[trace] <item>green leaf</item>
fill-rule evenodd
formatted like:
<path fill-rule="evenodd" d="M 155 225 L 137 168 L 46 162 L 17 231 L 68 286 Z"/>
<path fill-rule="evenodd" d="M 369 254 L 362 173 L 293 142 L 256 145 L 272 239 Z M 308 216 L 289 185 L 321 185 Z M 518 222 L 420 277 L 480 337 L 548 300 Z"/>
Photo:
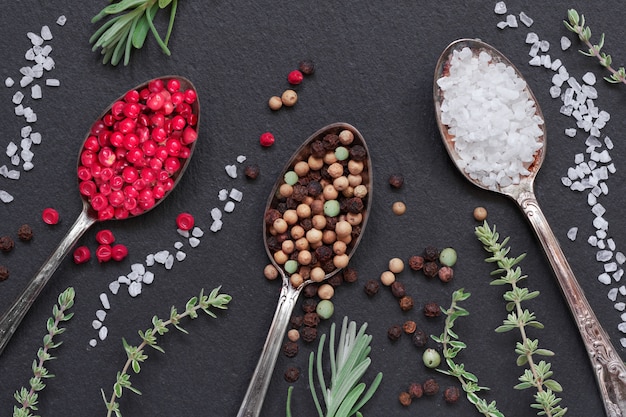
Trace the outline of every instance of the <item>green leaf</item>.
<path fill-rule="evenodd" d="M 159 8 L 163 9 L 164 8 L 168 6 L 172 1 L 173 0 L 159 0 L 158 3 Z"/>
<path fill-rule="evenodd" d="M 563 390 L 562 386 L 556 381 L 552 379 L 548 379 L 543 381 L 544 386 L 551 390 L 555 392 L 562 392 Z"/>
<path fill-rule="evenodd" d="M 514 386 L 514 389 L 521 390 L 531 388 L 533 385 L 530 383 L 526 382 L 522 382 Z"/>

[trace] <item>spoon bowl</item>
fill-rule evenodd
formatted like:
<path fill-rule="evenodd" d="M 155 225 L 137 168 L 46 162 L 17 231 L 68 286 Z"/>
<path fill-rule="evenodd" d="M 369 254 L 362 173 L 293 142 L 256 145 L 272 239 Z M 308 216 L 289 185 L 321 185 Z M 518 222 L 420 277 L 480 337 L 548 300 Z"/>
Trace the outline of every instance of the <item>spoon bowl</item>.
<path fill-rule="evenodd" d="M 372 167 L 369 150 L 363 137 L 357 129 L 347 123 L 334 123 L 319 130 L 309 137 L 298 149 L 286 164 L 267 201 L 263 228 L 265 248 L 269 258 L 281 277 L 282 285 L 278 304 L 259 360 L 238 413 L 237 417 L 255 417 L 259 416 L 286 330 L 292 313 L 301 291 L 308 285 L 323 282 L 339 273 L 355 252 L 361 240 L 369 216 L 372 194 Z M 278 241 L 296 237 L 298 232 L 294 226 L 283 233 L 275 219 L 282 214 L 281 219 L 289 216 L 287 212 L 302 204 L 309 206 L 311 210 L 311 215 L 320 214 L 316 201 L 325 202 L 323 195 L 316 192 L 317 186 L 312 185 L 307 196 L 296 197 L 295 194 L 304 191 L 302 187 L 289 196 L 283 195 L 285 183 L 294 183 L 292 188 L 313 182 L 328 183 L 333 188 L 331 179 L 325 171 L 333 171 L 337 166 L 332 163 L 325 162 L 323 168 L 313 169 L 322 158 L 311 157 L 312 149 L 332 136 L 343 138 L 343 134 L 350 138 L 350 143 L 340 143 L 333 145 L 328 145 L 327 152 L 332 153 L 337 148 L 350 149 L 349 159 L 355 162 L 358 167 L 354 172 L 349 163 L 344 162 L 344 167 L 340 170 L 344 176 L 346 171 L 352 172 L 362 180 L 358 183 L 364 187 L 350 191 L 344 191 L 336 198 L 343 201 L 345 207 L 351 198 L 359 199 L 352 202 L 356 208 L 342 208 L 338 214 L 327 216 L 340 222 L 354 214 L 349 211 L 359 209 L 350 237 L 345 237 L 345 252 L 334 256 L 342 258 L 331 264 L 317 260 L 293 270 L 286 265 L 278 245 Z M 298 176 L 297 184 L 288 178 L 304 164 L 311 167 L 311 172 Z M 339 238 L 339 225 L 335 229 Z M 311 249 L 317 243 L 310 243 Z M 310 228 L 315 230 L 316 223 Z M 301 253 L 309 250 L 302 248 Z M 302 201 L 296 202 L 296 198 Z"/>
<path fill-rule="evenodd" d="M 0 318 L 0 354 L 3 352 L 10 339 L 39 294 L 78 239 L 96 222 L 134 217 L 152 210 L 175 188 L 187 167 L 195 148 L 199 121 L 200 110 L 195 88 L 189 79 L 177 76 L 168 76 L 150 80 L 135 87 L 117 99 L 104 111 L 91 128 L 82 144 L 77 166 L 79 189 L 82 199 L 82 209 L 78 217 L 60 243 L 9 308 Z M 164 138 L 153 133 L 168 120 L 177 127 L 167 132 Z M 169 154 L 162 153 L 168 139 L 176 139 L 181 143 L 169 145 Z M 159 113 L 163 116 L 152 122 L 149 117 Z M 114 139 L 114 134 L 123 132 L 123 142 L 119 135 Z M 155 159 L 161 156 L 163 160 L 158 163 Z M 173 119 L 179 115 L 183 120 Z M 181 95 L 174 92 L 189 92 Z M 154 102 L 147 102 L 152 98 Z M 167 90 L 168 85 L 172 91 Z"/>
<path fill-rule="evenodd" d="M 536 150 L 531 161 L 526 166 L 527 172 L 520 177 L 518 182 L 502 186 L 497 184 L 487 184 L 475 175 L 470 175 L 464 167 L 467 161 L 462 158 L 457 148 L 456 139 L 442 118 L 446 98 L 445 91 L 440 86 L 440 80 L 450 75 L 450 66 L 453 55 L 468 47 L 474 57 L 484 53 L 488 54 L 490 65 L 503 64 L 511 68 L 522 81 L 524 77 L 505 56 L 490 45 L 476 39 L 461 39 L 452 43 L 443 51 L 436 65 L 434 84 L 434 100 L 437 123 L 446 149 L 454 164 L 469 181 L 481 188 L 500 193 L 514 200 L 527 218 L 540 242 L 552 267 L 565 299 L 575 320 L 592 364 L 607 416 L 611 417 L 626 416 L 626 367 L 616 351 L 594 313 L 542 211 L 534 194 L 533 183 L 545 156 L 546 133 L 542 115 L 538 102 L 526 83 L 524 90 L 536 108 L 533 116 L 541 118 L 541 133 L 537 139 L 543 146 Z M 483 126 L 485 132 L 489 126 Z"/>

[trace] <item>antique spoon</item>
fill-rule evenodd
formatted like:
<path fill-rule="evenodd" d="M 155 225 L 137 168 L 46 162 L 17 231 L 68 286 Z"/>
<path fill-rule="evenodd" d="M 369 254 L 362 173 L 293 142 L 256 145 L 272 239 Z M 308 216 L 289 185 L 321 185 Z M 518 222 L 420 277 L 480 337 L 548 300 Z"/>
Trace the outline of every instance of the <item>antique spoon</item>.
<path fill-rule="evenodd" d="M 448 130 L 448 126 L 442 122 L 442 104 L 445 94 L 438 85 L 437 80 L 448 75 L 450 60 L 453 53 L 467 47 L 475 54 L 482 52 L 488 53 L 494 63 L 503 63 L 513 69 L 519 78 L 523 80 L 523 76 L 508 59 L 493 47 L 479 40 L 471 39 L 460 39 L 450 44 L 442 53 L 435 68 L 434 99 L 437 122 L 448 154 L 465 177 L 479 187 L 506 195 L 515 201 L 526 216 L 541 244 L 553 269 L 561 289 L 575 320 L 591 361 L 604 404 L 607 416 L 611 417 L 626 416 L 626 368 L 591 308 L 560 246 L 540 208 L 533 189 L 533 183 L 545 156 L 546 135 L 545 124 L 541 125 L 542 133 L 540 139 L 543 145 L 534 155 L 534 160 L 527 169 L 529 173 L 521 178 L 520 183 L 503 186 L 493 185 L 487 186 L 477 179 L 472 178 L 459 164 L 460 157 L 455 146 L 455 138 Z M 536 108 L 536 115 L 543 118 L 539 105 L 530 88 L 526 85 L 525 89 Z"/>
<path fill-rule="evenodd" d="M 273 250 L 268 242 L 272 235 L 272 225 L 265 221 L 263 228 L 265 249 L 274 267 L 278 270 L 282 280 L 282 286 L 277 307 L 259 360 L 238 413 L 237 417 L 255 417 L 259 416 L 275 365 L 291 315 L 298 298 L 304 287 L 312 283 L 325 281 L 340 272 L 342 268 L 336 267 L 326 273 L 318 279 L 309 278 L 294 286 L 283 265 L 276 262 Z M 358 145 L 365 151 L 365 156 L 362 161 L 362 185 L 368 190 L 362 199 L 363 204 L 362 219 L 359 224 L 361 232 L 348 243 L 346 254 L 348 258 L 353 255 L 360 241 L 367 222 L 372 193 L 372 167 L 369 151 L 362 135 L 351 125 L 344 123 L 334 123 L 317 131 L 304 142 L 285 166 L 268 199 L 265 212 L 276 208 L 284 200 L 278 196 L 280 187 L 285 183 L 284 174 L 293 170 L 296 163 L 307 160 L 311 152 L 310 147 L 313 142 L 323 139 L 326 135 L 331 134 L 339 135 L 342 131 L 346 131 L 353 136 L 353 142 L 346 147 Z"/>
<path fill-rule="evenodd" d="M 168 163 L 169 175 L 166 188 L 158 191 L 159 195 L 152 202 L 146 201 L 145 209 L 137 208 L 132 209 L 133 198 L 128 198 L 127 212 L 121 209 L 113 215 L 97 211 L 94 207 L 98 207 L 96 201 L 92 201 L 91 193 L 105 194 L 95 187 L 95 175 L 90 187 L 81 188 L 82 206 L 81 212 L 60 243 L 9 308 L 0 318 L 0 355 L 29 309 L 60 264 L 72 248 L 75 242 L 97 221 L 134 217 L 151 210 L 163 201 L 177 184 L 187 167 L 196 144 L 195 138 L 198 130 L 200 110 L 195 88 L 189 80 L 178 76 L 168 76 L 148 81 L 139 85 L 114 101 L 102 114 L 87 135 L 79 153 L 78 162 L 79 179 L 87 161 L 86 157 L 92 158 L 97 154 L 93 149 L 102 149 L 106 147 L 111 151 L 108 157 L 114 153 L 116 147 L 111 144 L 109 139 L 98 138 L 94 131 L 96 124 L 102 127 L 108 123 L 104 119 L 120 121 L 143 118 L 144 122 L 137 121 L 137 126 L 143 123 L 144 135 L 139 134 L 138 129 L 128 133 L 137 133 L 138 140 L 148 141 L 152 132 L 148 128 L 153 125 L 145 119 L 149 116 L 161 112 L 166 120 L 181 113 L 165 107 L 181 100 L 180 95 L 153 111 L 146 104 L 148 98 L 140 99 L 140 95 L 149 91 L 149 87 L 163 83 L 165 88 L 165 83 L 172 81 L 169 85 L 173 92 L 175 86 L 179 86 L 179 92 L 189 91 L 190 95 L 186 104 L 178 105 L 192 122 L 185 124 L 193 129 L 189 134 L 185 155 L 172 156 Z M 135 138 L 131 138 L 125 145 L 116 148 L 142 149 L 140 143 L 133 145 Z M 168 95 L 164 93 L 149 105 L 155 108 L 159 107 L 161 99 Z M 122 103 L 129 101 L 139 104 L 122 111 Z M 118 161 L 132 158 L 115 155 Z M 143 150 L 143 159 L 153 151 Z M 122 178 L 122 174 L 113 169 L 112 173 Z M 146 178 L 143 190 L 148 188 L 145 183 L 149 183 L 150 179 Z M 165 169 L 165 161 L 161 170 L 155 169 L 158 173 Z M 157 195 L 157 189 L 153 189 L 153 197 Z M 138 111 L 141 117 L 135 117 Z M 100 199 L 100 205 L 103 198 L 92 196 Z M 124 195 L 117 194 L 120 199 Z M 184 95 L 181 101 L 185 102 Z M 111 117 L 114 112 L 117 116 Z M 132 99 L 128 94 L 134 95 Z"/>

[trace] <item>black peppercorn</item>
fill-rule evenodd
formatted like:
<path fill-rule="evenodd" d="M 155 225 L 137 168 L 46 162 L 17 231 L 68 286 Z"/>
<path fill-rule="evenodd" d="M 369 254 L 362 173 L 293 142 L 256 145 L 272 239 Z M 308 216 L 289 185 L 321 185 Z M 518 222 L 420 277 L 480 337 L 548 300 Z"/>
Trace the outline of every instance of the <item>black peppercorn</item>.
<path fill-rule="evenodd" d="M 250 164 L 252 165 L 247 165 L 244 169 L 244 175 L 248 178 L 253 180 L 257 178 L 260 172 L 260 170 L 259 166 L 255 164 Z"/>
<path fill-rule="evenodd" d="M 313 180 L 314 181 L 310 181 L 307 185 L 307 191 L 308 195 L 312 197 L 316 197 L 318 196 L 322 193 L 323 189 L 323 188 L 319 181 Z"/>
<path fill-rule="evenodd" d="M 364 205 L 361 198 L 357 197 L 352 197 L 354 198 L 350 198 L 345 201 L 345 211 L 355 214 L 361 213 L 363 211 Z"/>
<path fill-rule="evenodd" d="M 389 184 L 394 188 L 401 188 L 404 182 L 404 178 L 402 174 L 395 173 L 389 176 Z"/>
<path fill-rule="evenodd" d="M 414 382 L 409 385 L 408 392 L 412 398 L 421 398 L 424 392 L 422 384 L 421 384 Z"/>
<path fill-rule="evenodd" d="M 431 395 L 435 395 L 439 390 L 439 385 L 436 381 L 436 380 L 431 378 L 431 379 L 426 380 L 423 385 L 424 390 L 424 394 L 431 396 Z"/>
<path fill-rule="evenodd" d="M 424 257 L 426 261 L 435 261 L 438 259 L 439 255 L 439 251 L 436 247 L 432 246 L 427 246 L 424 251 Z"/>
<path fill-rule="evenodd" d="M 408 311 L 414 308 L 414 302 L 412 298 L 412 297 L 406 295 L 402 297 L 401 297 L 399 301 L 399 304 L 402 311 Z"/>
<path fill-rule="evenodd" d="M 387 334 L 389 339 L 393 341 L 396 341 L 401 337 L 402 333 L 402 329 L 401 327 L 397 325 L 393 325 L 388 329 Z"/>
<path fill-rule="evenodd" d="M 421 256 L 415 255 L 410 257 L 408 263 L 410 268 L 413 270 L 417 271 L 422 269 L 424 265 L 424 258 Z"/>
<path fill-rule="evenodd" d="M 19 227 L 17 234 L 18 234 L 18 238 L 23 241 L 30 241 L 33 237 L 33 231 L 31 227 L 27 224 L 25 224 Z"/>
<path fill-rule="evenodd" d="M 320 319 L 319 315 L 315 312 L 307 312 L 309 313 L 305 313 L 303 323 L 306 326 L 311 327 L 315 327 L 319 324 L 320 320 Z"/>
<path fill-rule="evenodd" d="M 1 237 L 0 238 L 0 251 L 7 252 L 11 251 L 14 247 L 14 243 L 13 239 L 9 236 L 3 236 Z"/>
<path fill-rule="evenodd" d="M 460 391 L 458 387 L 454 386 L 450 386 L 445 389 L 443 394 L 444 400 L 448 403 L 452 404 L 457 402 L 460 396 Z"/>
<path fill-rule="evenodd" d="M 343 277 L 341 273 L 338 273 L 334 275 L 326 280 L 326 282 L 332 286 L 333 288 L 337 288 L 339 286 L 343 283 Z"/>
<path fill-rule="evenodd" d="M 331 260 L 334 254 L 333 251 L 331 247 L 326 245 L 324 245 L 317 247 L 314 251 L 319 263 L 324 263 L 328 261 Z"/>
<path fill-rule="evenodd" d="M 441 310 L 438 304 L 434 302 L 430 302 L 426 304 L 425 304 L 423 309 L 424 313 L 425 316 L 430 318 L 437 317 L 441 314 Z"/>
<path fill-rule="evenodd" d="M 303 301 L 302 306 L 302 310 L 306 313 L 305 316 L 306 318 L 306 314 L 310 313 L 315 312 L 317 305 L 317 301 L 312 298 L 308 298 Z"/>
<path fill-rule="evenodd" d="M 414 345 L 418 347 L 422 347 L 426 345 L 428 341 L 428 337 L 424 331 L 420 330 L 416 330 L 413 334 L 412 339 Z"/>
<path fill-rule="evenodd" d="M 303 316 L 298 315 L 296 316 L 292 316 L 290 319 L 290 327 L 293 329 L 298 329 L 302 326 L 303 322 Z"/>
<path fill-rule="evenodd" d="M 315 66 L 313 61 L 311 60 L 306 59 L 301 61 L 300 61 L 298 65 L 298 69 L 305 75 L 309 75 L 313 74 L 315 70 Z"/>
<path fill-rule="evenodd" d="M 5 280 L 8 279 L 9 275 L 9 271 L 8 268 L 2 265 L 0 265 L 0 282 Z"/>
<path fill-rule="evenodd" d="M 356 161 L 362 161 L 366 159 L 367 157 L 367 153 L 364 147 L 360 145 L 355 145 L 350 148 L 350 149 L 349 153 L 351 158 L 352 159 Z"/>
<path fill-rule="evenodd" d="M 423 268 L 423 272 L 426 277 L 431 278 L 435 277 L 438 273 L 439 267 L 436 262 L 432 261 L 429 261 L 424 264 Z"/>
<path fill-rule="evenodd" d="M 306 286 L 305 286 L 303 290 L 303 296 L 306 298 L 312 298 L 316 296 L 317 295 L 318 285 L 314 284 L 310 284 Z"/>
<path fill-rule="evenodd" d="M 295 367 L 288 367 L 284 374 L 284 377 L 286 381 L 291 383 L 295 382 L 299 379 L 300 373 L 299 369 Z"/>
<path fill-rule="evenodd" d="M 367 295 L 371 297 L 375 295 L 379 290 L 379 285 L 378 281 L 371 279 L 366 282 L 366 283 L 364 287 L 364 290 Z"/>
<path fill-rule="evenodd" d="M 356 269 L 352 268 L 346 268 L 342 271 L 343 279 L 344 281 L 348 283 L 353 283 L 357 281 L 358 279 L 358 275 Z"/>
<path fill-rule="evenodd" d="M 282 217 L 282 216 L 279 210 L 275 209 L 269 209 L 265 214 L 264 218 L 265 222 L 269 225 L 273 224 L 275 220 Z"/>
<path fill-rule="evenodd" d="M 335 149 L 340 144 L 339 135 L 330 133 L 325 135 L 322 140 L 324 147 L 327 151 L 331 151 Z"/>
<path fill-rule="evenodd" d="M 288 341 L 283 346 L 283 351 L 285 355 L 286 356 L 291 358 L 296 356 L 298 352 L 298 345 L 296 342 Z"/>
<path fill-rule="evenodd" d="M 405 296 L 406 292 L 405 287 L 403 283 L 399 281 L 394 281 L 391 285 L 391 289 L 393 296 L 397 298 L 401 298 Z"/>
<path fill-rule="evenodd" d="M 304 326 L 300 331 L 301 336 L 302 340 L 306 342 L 310 342 L 314 341 L 317 337 L 317 329 L 318 328 L 314 327 Z"/>
<path fill-rule="evenodd" d="M 323 157 L 326 153 L 326 148 L 325 150 L 324 145 L 321 140 L 316 140 L 311 143 L 310 148 L 311 155 L 315 158 L 323 158 Z"/>

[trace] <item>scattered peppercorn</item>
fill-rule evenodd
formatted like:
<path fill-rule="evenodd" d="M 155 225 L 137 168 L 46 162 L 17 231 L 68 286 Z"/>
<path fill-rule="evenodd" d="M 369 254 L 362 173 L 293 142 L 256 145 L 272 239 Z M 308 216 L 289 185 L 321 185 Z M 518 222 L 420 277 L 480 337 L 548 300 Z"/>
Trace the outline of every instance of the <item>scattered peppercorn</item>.
<path fill-rule="evenodd" d="M 292 316 L 290 319 L 290 327 L 293 329 L 299 329 L 303 324 L 303 316 L 298 315 L 296 316 Z"/>
<path fill-rule="evenodd" d="M 315 312 L 311 312 L 305 313 L 303 323 L 306 326 L 311 327 L 315 327 L 319 324 L 320 320 L 320 318 L 318 314 L 314 311 Z"/>
<path fill-rule="evenodd" d="M 428 337 L 426 333 L 424 331 L 420 330 L 416 330 L 413 334 L 412 339 L 413 342 L 416 347 L 422 347 L 426 345 L 428 341 Z"/>
<path fill-rule="evenodd" d="M 438 259 L 439 255 L 439 251 L 436 247 L 432 246 L 427 246 L 424 250 L 424 259 L 427 261 L 435 261 Z"/>
<path fill-rule="evenodd" d="M 289 107 L 295 105 L 298 99 L 298 95 L 297 94 L 294 90 L 288 89 L 286 90 L 285 90 L 281 96 L 282 104 Z"/>
<path fill-rule="evenodd" d="M 284 374 L 284 377 L 286 381 L 291 383 L 295 382 L 299 379 L 300 373 L 299 369 L 295 367 L 288 367 Z"/>
<path fill-rule="evenodd" d="M 33 237 L 33 231 L 31 227 L 27 224 L 25 224 L 19 227 L 17 234 L 18 234 L 18 238 L 23 241 L 30 241 Z"/>
<path fill-rule="evenodd" d="M 393 341 L 396 341 L 401 337 L 402 333 L 402 328 L 397 325 L 393 325 L 388 329 L 387 334 L 389 339 Z"/>
<path fill-rule="evenodd" d="M 411 320 L 407 320 L 403 325 L 403 329 L 406 334 L 413 334 L 416 330 L 416 322 L 415 322 Z"/>
<path fill-rule="evenodd" d="M 454 272 L 452 268 L 448 266 L 444 266 L 440 268 L 438 272 L 438 276 L 441 281 L 446 283 L 452 280 L 453 276 L 454 276 Z"/>
<path fill-rule="evenodd" d="M 438 304 L 434 302 L 429 302 L 424 305 L 424 310 L 423 308 L 424 314 L 425 316 L 431 318 L 440 316 L 441 312 L 441 310 Z"/>
<path fill-rule="evenodd" d="M 298 69 L 305 75 L 309 75 L 313 74 L 315 70 L 315 66 L 313 61 L 311 60 L 306 59 L 301 61 L 300 61 L 298 65 Z"/>
<path fill-rule="evenodd" d="M 0 282 L 5 280 L 8 279 L 9 275 L 9 271 L 7 267 L 2 265 L 0 265 Z"/>
<path fill-rule="evenodd" d="M 46 224 L 53 225 L 57 224 L 59 221 L 59 214 L 56 209 L 51 208 L 47 208 L 43 210 L 42 215 L 42 219 Z"/>
<path fill-rule="evenodd" d="M 439 268 L 438 264 L 433 261 L 429 261 L 424 263 L 423 270 L 424 275 L 429 278 L 433 278 L 433 277 L 437 276 Z"/>
<path fill-rule="evenodd" d="M 398 202 L 394 202 L 392 206 L 392 212 L 397 215 L 403 215 L 406 211 L 406 206 L 403 202 L 399 201 Z"/>
<path fill-rule="evenodd" d="M 314 284 L 310 284 L 306 286 L 305 286 L 303 290 L 303 296 L 306 298 L 311 298 L 316 296 L 317 295 L 318 285 Z"/>
<path fill-rule="evenodd" d="M 303 302 L 301 307 L 305 314 L 306 313 L 310 313 L 315 312 L 317 305 L 317 301 L 312 298 L 308 298 L 303 301 Z"/>
<path fill-rule="evenodd" d="M 460 391 L 458 387 L 454 386 L 450 386 L 445 389 L 443 394 L 444 400 L 448 403 L 452 404 L 457 402 L 460 396 Z"/>
<path fill-rule="evenodd" d="M 402 174 L 395 173 L 389 176 L 389 183 L 392 187 L 397 189 L 402 187 L 404 182 L 404 178 Z"/>
<path fill-rule="evenodd" d="M 422 384 L 415 382 L 414 382 L 409 385 L 408 392 L 413 398 L 421 398 L 424 392 Z"/>
<path fill-rule="evenodd" d="M 408 311 L 414 308 L 414 302 L 412 297 L 406 295 L 399 299 L 399 304 L 402 311 Z"/>
<path fill-rule="evenodd" d="M 358 279 L 358 275 L 356 269 L 352 268 L 344 268 L 343 273 L 342 271 L 343 280 L 348 283 L 353 283 L 357 281 Z"/>
<path fill-rule="evenodd" d="M 424 393 L 425 394 L 429 396 L 435 395 L 439 390 L 439 385 L 436 380 L 431 378 L 431 379 L 426 380 L 423 385 Z"/>
<path fill-rule="evenodd" d="M 280 109 L 282 106 L 282 101 L 280 97 L 276 96 L 272 96 L 268 101 L 268 105 L 270 108 L 270 109 L 275 111 Z"/>
<path fill-rule="evenodd" d="M 273 134 L 269 132 L 264 132 L 266 133 L 261 134 L 259 141 L 260 141 L 261 146 L 268 147 L 272 146 L 275 142 L 275 138 Z"/>
<path fill-rule="evenodd" d="M 297 342 L 287 341 L 283 346 L 283 351 L 285 355 L 286 356 L 291 358 L 296 356 L 298 352 L 298 346 Z"/>
<path fill-rule="evenodd" d="M 288 82 L 293 85 L 299 85 L 303 80 L 303 73 L 299 70 L 292 70 L 288 75 Z"/>
<path fill-rule="evenodd" d="M 391 289 L 393 296 L 397 298 L 401 298 L 405 296 L 406 292 L 405 287 L 403 283 L 399 281 L 394 281 L 391 285 Z"/>
<path fill-rule="evenodd" d="M 422 356 L 423 361 L 426 367 L 431 368 L 436 368 L 441 362 L 441 355 L 435 349 L 431 348 L 427 348 L 424 352 Z"/>
<path fill-rule="evenodd" d="M 408 262 L 411 269 L 417 271 L 422 269 L 424 265 L 424 259 L 422 256 L 414 255 L 409 258 Z"/>
<path fill-rule="evenodd" d="M 440 252 L 439 257 L 439 261 L 443 266 L 447 266 L 451 267 L 454 266 L 457 260 L 457 254 L 455 249 L 450 247 L 446 248 L 445 248 Z"/>
<path fill-rule="evenodd" d="M 412 401 L 412 399 L 411 395 L 407 392 L 401 392 L 398 397 L 401 404 L 402 405 L 406 407 L 410 405 Z"/>
<path fill-rule="evenodd" d="M 366 283 L 364 287 L 364 290 L 367 295 L 371 297 L 375 295 L 379 290 L 379 283 L 375 280 L 371 279 L 366 282 Z"/>
<path fill-rule="evenodd" d="M 14 247 L 14 243 L 13 239 L 9 236 L 3 236 L 1 237 L 0 238 L 0 251 L 6 252 L 10 252 Z"/>
<path fill-rule="evenodd" d="M 474 215 L 475 220 L 480 221 L 484 221 L 487 217 L 487 210 L 483 207 L 476 207 L 473 212 L 473 217 Z"/>
<path fill-rule="evenodd" d="M 318 328 L 314 327 L 304 326 L 300 331 L 302 340 L 306 342 L 310 342 L 314 341 L 317 337 L 317 329 Z"/>

